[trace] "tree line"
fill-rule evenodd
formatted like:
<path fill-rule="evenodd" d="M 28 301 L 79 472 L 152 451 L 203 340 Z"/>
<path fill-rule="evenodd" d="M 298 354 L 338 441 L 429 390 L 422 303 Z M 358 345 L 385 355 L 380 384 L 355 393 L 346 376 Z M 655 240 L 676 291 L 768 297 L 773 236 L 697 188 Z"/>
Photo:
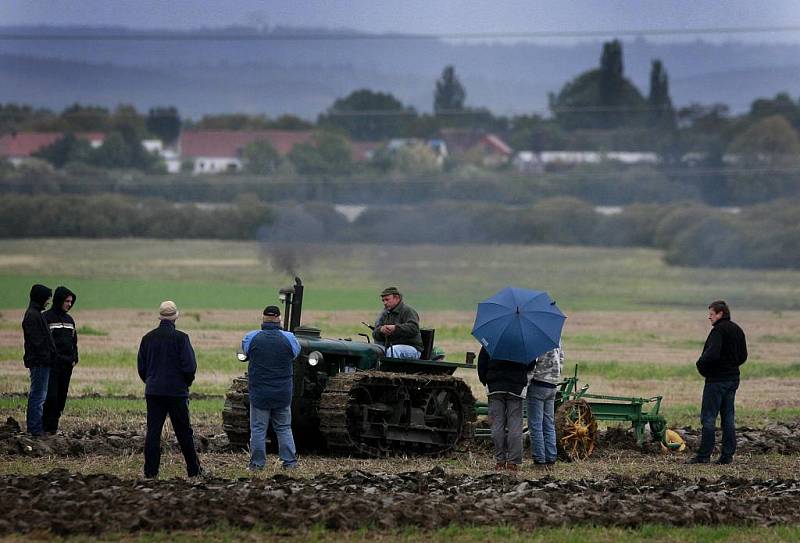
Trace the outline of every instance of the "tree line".
<path fill-rule="evenodd" d="M 546 198 L 527 206 L 488 203 L 440 201 L 414 206 L 393 205 L 369 207 L 351 223 L 329 203 L 320 202 L 265 204 L 254 194 L 244 194 L 230 204 L 211 208 L 150 198 L 143 199 L 117 195 L 64 196 L 57 199 L 42 195 L 12 195 L 0 201 L 0 237 L 61 237 L 116 238 L 120 237 L 254 239 L 297 247 L 310 243 L 390 243 L 473 244 L 496 243 L 574 245 L 618 247 L 649 247 L 663 250 L 669 264 L 706 267 L 717 266 L 749 268 L 800 268 L 800 202 L 796 200 L 764 204 L 732 212 L 687 201 L 667 204 L 635 204 L 614 215 L 599 214 L 591 203 L 572 197 Z"/>

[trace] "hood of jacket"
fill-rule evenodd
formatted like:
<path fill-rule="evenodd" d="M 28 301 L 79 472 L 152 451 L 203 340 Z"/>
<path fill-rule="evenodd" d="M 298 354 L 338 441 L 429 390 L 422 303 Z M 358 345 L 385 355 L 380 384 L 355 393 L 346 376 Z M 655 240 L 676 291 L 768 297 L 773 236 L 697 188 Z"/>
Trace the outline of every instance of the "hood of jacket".
<path fill-rule="evenodd" d="M 43 308 L 52 294 L 52 290 L 46 286 L 40 284 L 36 284 L 31 288 L 30 295 L 30 300 L 36 303 Z"/>
<path fill-rule="evenodd" d="M 71 290 L 64 286 L 60 286 L 55 289 L 53 295 L 52 306 L 55 311 L 63 312 L 63 304 L 66 298 L 71 295 L 73 298 L 73 308 L 77 300 L 77 296 Z"/>

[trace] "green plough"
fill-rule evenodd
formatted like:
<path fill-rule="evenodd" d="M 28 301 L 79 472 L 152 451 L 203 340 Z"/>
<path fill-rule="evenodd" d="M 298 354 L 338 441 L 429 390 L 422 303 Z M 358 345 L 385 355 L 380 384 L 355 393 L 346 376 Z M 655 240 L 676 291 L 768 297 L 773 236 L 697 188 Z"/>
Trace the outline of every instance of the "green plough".
<path fill-rule="evenodd" d="M 598 421 L 605 421 L 621 423 L 629 422 L 633 429 L 638 447 L 644 446 L 647 425 L 649 425 L 652 441 L 660 443 L 665 450 L 685 450 L 685 445 L 682 438 L 674 431 L 667 429 L 666 419 L 659 412 L 663 396 L 644 398 L 588 394 L 589 384 L 578 387 L 578 368 L 576 364 L 573 376 L 567 378 L 559 384 L 555 404 L 555 424 L 559 453 L 564 459 L 577 460 L 588 458 L 593 452 L 597 444 L 598 431 L 597 426 Z M 486 415 L 488 410 L 487 403 L 477 403 L 476 410 L 478 415 Z M 487 437 L 491 434 L 488 428 L 478 428 L 475 433 L 476 437 Z"/>

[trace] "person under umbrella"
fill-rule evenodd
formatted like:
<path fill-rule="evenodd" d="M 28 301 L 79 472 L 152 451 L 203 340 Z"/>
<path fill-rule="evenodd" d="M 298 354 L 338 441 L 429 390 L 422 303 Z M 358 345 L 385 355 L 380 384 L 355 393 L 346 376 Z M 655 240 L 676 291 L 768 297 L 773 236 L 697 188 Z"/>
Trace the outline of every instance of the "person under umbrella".
<path fill-rule="evenodd" d="M 496 469 L 517 470 L 522 461 L 522 403 L 528 382 L 527 374 L 533 367 L 536 357 L 558 347 L 565 317 L 546 292 L 508 287 L 479 304 L 472 335 L 482 344 L 478 359 L 478 372 L 480 381 L 487 387 L 490 420 L 495 451 Z"/>

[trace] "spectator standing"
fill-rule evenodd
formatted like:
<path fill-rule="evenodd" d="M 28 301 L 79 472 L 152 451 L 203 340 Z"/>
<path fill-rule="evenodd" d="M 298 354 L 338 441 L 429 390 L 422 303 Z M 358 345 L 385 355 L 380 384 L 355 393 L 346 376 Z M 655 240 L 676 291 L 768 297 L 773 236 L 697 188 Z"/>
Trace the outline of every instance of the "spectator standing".
<path fill-rule="evenodd" d="M 47 393 L 50 369 L 55 361 L 56 349 L 43 313 L 52 293 L 51 289 L 41 284 L 36 284 L 31 288 L 29 305 L 23 317 L 22 325 L 24 340 L 24 352 L 23 359 L 25 367 L 29 369 L 30 377 L 30 389 L 27 403 L 26 424 L 28 433 L 34 436 L 42 436 L 44 432 L 42 416 Z"/>
<path fill-rule="evenodd" d="M 701 355 L 696 364 L 697 371 L 705 378 L 701 408 L 702 433 L 700 446 L 695 457 L 689 463 L 709 463 L 715 443 L 716 421 L 718 414 L 721 418 L 722 434 L 721 454 L 716 464 L 731 464 L 736 450 L 735 415 L 735 396 L 740 380 L 740 367 L 747 359 L 748 355 L 745 335 L 742 329 L 731 320 L 730 309 L 725 301 L 720 300 L 710 303 L 708 317 L 712 325 Z"/>
<path fill-rule="evenodd" d="M 53 434 L 57 433 L 60 418 L 64 410 L 73 368 L 79 362 L 77 332 L 74 320 L 68 313 L 73 306 L 77 297 L 72 291 L 62 285 L 55 289 L 52 307 L 43 314 L 47 323 L 55 345 L 56 351 L 55 361 L 50 370 L 47 393 L 43 411 L 43 428 L 45 433 Z"/>
<path fill-rule="evenodd" d="M 533 368 L 529 373 L 529 382 L 527 390 L 527 409 L 529 436 L 531 443 L 531 452 L 535 466 L 545 466 L 555 464 L 557 456 L 556 435 L 554 421 L 554 410 L 557 386 L 561 379 L 564 359 L 563 350 L 560 346 L 538 357 Z"/>
<path fill-rule="evenodd" d="M 280 329 L 280 309 L 276 306 L 267 306 L 263 312 L 261 330 L 250 332 L 243 338 L 242 347 L 249 361 L 248 368 L 248 388 L 250 407 L 250 451 L 251 455 L 248 469 L 252 471 L 263 470 L 266 462 L 266 439 L 268 427 L 272 424 L 278 443 L 278 453 L 284 469 L 294 469 L 297 465 L 297 458 L 291 425 L 291 405 L 293 390 L 293 361 L 300 352 L 299 344 L 293 333 Z"/>
<path fill-rule="evenodd" d="M 481 383 L 487 387 L 488 401 L 488 412 L 495 451 L 496 469 L 507 469 L 511 471 L 517 471 L 522 462 L 522 433 L 523 429 L 522 412 L 522 401 L 525 396 L 524 392 L 527 384 L 527 373 L 532 364 L 527 365 L 516 362 L 491 358 L 487 350 L 482 347 L 478 357 L 478 373 Z"/>
<path fill-rule="evenodd" d="M 159 311 L 160 325 L 142 338 L 138 354 L 138 373 L 145 386 L 145 395 L 147 407 L 147 429 L 144 450 L 145 461 L 144 474 L 145 478 L 156 478 L 159 474 L 161 450 L 161 435 L 165 419 L 168 414 L 186 464 L 188 477 L 194 477 L 204 474 L 196 452 L 190 420 L 189 405 L 189 388 L 194 380 L 197 367 L 194 352 L 187 334 L 176 329 L 175 322 L 179 315 L 176 305 L 173 301 L 165 301 L 160 304 Z"/>

